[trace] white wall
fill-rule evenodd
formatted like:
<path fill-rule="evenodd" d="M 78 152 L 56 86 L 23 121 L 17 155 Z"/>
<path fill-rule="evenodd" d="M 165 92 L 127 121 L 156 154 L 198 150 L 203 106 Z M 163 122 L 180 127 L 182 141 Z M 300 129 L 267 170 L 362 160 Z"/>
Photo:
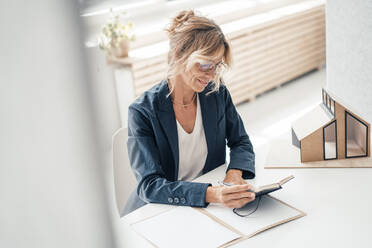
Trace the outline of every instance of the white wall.
<path fill-rule="evenodd" d="M 104 182 L 105 193 L 109 217 L 111 221 L 112 233 L 115 247 L 123 247 L 123 227 L 120 223 L 120 217 L 117 209 L 115 200 L 114 181 L 112 159 L 112 135 L 121 127 L 120 110 L 118 104 L 116 83 L 114 79 L 114 68 L 106 63 L 105 53 L 96 47 L 86 48 L 89 73 L 89 80 L 93 98 L 92 105 L 95 110 L 95 117 L 98 128 L 96 133 L 100 139 L 98 152 L 102 160 L 101 175 Z M 121 175 L 124 181 L 132 182 L 131 175 Z M 130 189 L 124 189 L 124 191 L 130 191 L 134 189 L 132 183 Z M 123 147 L 123 152 L 126 152 L 124 146 Z M 127 82 L 121 82 L 125 85 Z"/>
<path fill-rule="evenodd" d="M 96 101 L 94 89 L 86 78 L 81 30 L 79 26 L 79 19 L 78 7 L 71 1 L 48 0 L 42 1 L 13 1 L 0 1 L 0 136 L 0 247 L 27 247 L 32 248 L 81 247 L 114 247 L 115 243 L 110 198 L 107 194 L 106 174 L 108 165 L 100 151 L 105 145 L 108 154 L 110 145 L 102 143 L 102 125 L 106 130 L 114 129 L 115 123 L 105 127 L 103 122 L 99 122 L 92 103 Z M 100 99 L 97 105 L 105 105 L 112 100 Z M 118 122 L 114 114 L 109 123 Z"/>
<path fill-rule="evenodd" d="M 328 0 L 326 12 L 327 38 L 327 89 L 333 94 L 341 98 L 348 105 L 362 115 L 368 123 L 372 123 L 372 1 L 368 0 Z"/>

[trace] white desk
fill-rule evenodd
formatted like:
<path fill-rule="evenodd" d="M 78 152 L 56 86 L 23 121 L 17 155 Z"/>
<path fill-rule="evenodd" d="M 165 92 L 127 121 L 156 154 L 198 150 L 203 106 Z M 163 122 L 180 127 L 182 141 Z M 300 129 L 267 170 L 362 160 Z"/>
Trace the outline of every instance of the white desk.
<path fill-rule="evenodd" d="M 372 209 L 372 169 L 336 169 L 263 169 L 268 146 L 265 145 L 256 150 L 256 179 L 252 181 L 260 185 L 277 181 L 288 175 L 293 174 L 295 179 L 284 185 L 282 190 L 272 193 L 272 195 L 307 213 L 307 216 L 266 231 L 230 247 L 273 247 L 277 248 L 300 247 L 359 247 L 371 247 Z M 174 206 L 149 204 L 122 218 L 124 240 L 127 247 L 153 247 L 131 229 L 129 224 L 142 219 L 159 211 L 163 211 Z M 224 168 L 220 167 L 196 180 L 213 183 L 223 179 Z"/>

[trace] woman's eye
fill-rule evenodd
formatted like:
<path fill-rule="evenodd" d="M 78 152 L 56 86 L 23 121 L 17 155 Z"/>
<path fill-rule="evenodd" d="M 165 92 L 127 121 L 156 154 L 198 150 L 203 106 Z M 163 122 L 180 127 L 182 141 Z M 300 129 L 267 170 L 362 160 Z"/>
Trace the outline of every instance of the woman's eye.
<path fill-rule="evenodd" d="M 200 64 L 200 68 L 203 70 L 207 70 L 211 69 L 213 65 L 211 64 Z"/>

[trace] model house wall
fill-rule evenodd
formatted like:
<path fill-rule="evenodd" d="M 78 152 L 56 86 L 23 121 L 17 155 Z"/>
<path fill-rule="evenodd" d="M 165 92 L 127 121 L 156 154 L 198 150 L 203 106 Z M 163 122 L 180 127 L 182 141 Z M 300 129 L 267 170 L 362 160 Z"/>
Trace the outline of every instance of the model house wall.
<path fill-rule="evenodd" d="M 324 155 L 323 152 L 322 131 L 322 129 L 317 130 L 300 141 L 301 145 L 301 161 L 303 162 L 318 161 L 323 160 Z"/>
<path fill-rule="evenodd" d="M 322 103 L 311 111 L 293 123 L 292 128 L 292 143 L 301 150 L 301 162 L 321 161 L 323 160 L 365 157 L 370 156 L 370 124 L 365 121 L 358 115 L 349 109 L 339 103 L 342 101 L 322 90 Z"/>

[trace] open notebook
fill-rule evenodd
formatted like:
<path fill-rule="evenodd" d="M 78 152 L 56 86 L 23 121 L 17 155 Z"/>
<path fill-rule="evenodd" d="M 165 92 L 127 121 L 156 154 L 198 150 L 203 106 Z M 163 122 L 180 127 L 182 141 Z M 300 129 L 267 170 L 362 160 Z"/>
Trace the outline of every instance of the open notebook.
<path fill-rule="evenodd" d="M 306 215 L 304 212 L 293 207 L 284 202 L 277 199 L 269 195 L 261 195 L 261 201 L 258 208 L 254 213 L 247 217 L 241 217 L 233 213 L 232 210 L 216 204 L 211 204 L 207 209 L 200 209 L 198 210 L 204 212 L 216 221 L 230 230 L 232 230 L 240 235 L 239 239 L 233 240 L 219 247 L 227 247 L 269 229 L 293 220 L 297 219 Z M 244 207 L 247 212 L 251 212 L 256 206 L 255 202 L 252 202 Z"/>
<path fill-rule="evenodd" d="M 132 224 L 133 229 L 155 247 L 176 247 L 180 248 L 187 247 L 227 247 L 269 229 L 287 222 L 297 219 L 306 215 L 305 213 L 267 194 L 261 196 L 259 207 L 253 214 L 248 217 L 240 217 L 233 213 L 232 209 L 227 208 L 219 204 L 211 204 L 206 208 L 176 207 L 141 221 Z M 251 211 L 255 204 L 252 201 L 252 204 L 248 204 L 240 210 Z M 279 186 L 283 185 L 279 183 Z"/>
<path fill-rule="evenodd" d="M 259 187 L 253 188 L 254 193 L 255 191 L 256 197 L 271 193 L 282 188 L 282 185 L 294 178 L 294 176 L 292 175 L 283 179 L 277 183 L 270 184 L 261 186 Z"/>

